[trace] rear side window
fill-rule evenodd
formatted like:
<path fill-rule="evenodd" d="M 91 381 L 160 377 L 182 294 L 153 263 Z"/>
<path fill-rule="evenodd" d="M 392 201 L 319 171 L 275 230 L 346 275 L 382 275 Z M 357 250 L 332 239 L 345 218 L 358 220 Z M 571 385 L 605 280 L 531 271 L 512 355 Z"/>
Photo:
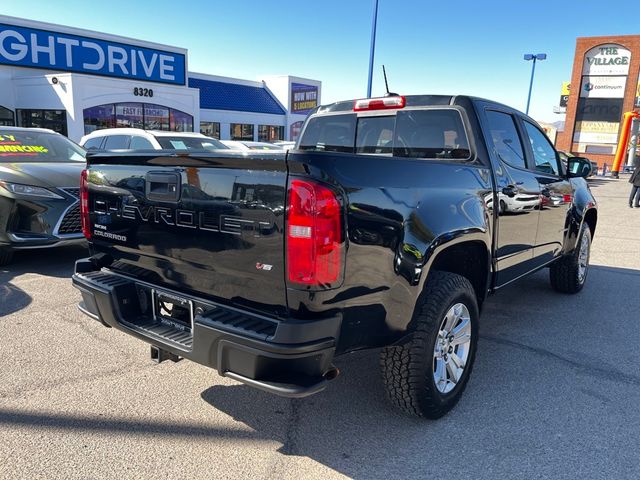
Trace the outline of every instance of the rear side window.
<path fill-rule="evenodd" d="M 510 165 L 522 168 L 526 168 L 523 149 L 514 121 L 514 119 L 511 115 L 496 111 L 486 111 L 488 122 L 488 128 L 491 139 L 496 152 L 500 159 Z"/>
<path fill-rule="evenodd" d="M 356 126 L 357 118 L 355 114 L 344 114 L 342 115 L 321 116 L 310 119 L 305 129 L 298 148 L 302 150 L 353 153 L 354 149 Z"/>
<path fill-rule="evenodd" d="M 457 110 L 449 109 L 432 109 L 430 110 L 418 110 L 398 111 L 396 120 L 395 135 L 393 145 L 393 155 L 401 157 L 447 159 L 470 159 L 470 152 L 469 145 L 461 115 Z"/>
<path fill-rule="evenodd" d="M 136 136 L 132 136 L 129 149 L 154 149 L 154 147 L 152 143 L 147 139 L 141 136 L 135 135 Z"/>
<path fill-rule="evenodd" d="M 129 147 L 130 136 L 126 135 L 111 135 L 106 137 L 104 149 L 106 150 L 123 149 L 128 149 Z"/>

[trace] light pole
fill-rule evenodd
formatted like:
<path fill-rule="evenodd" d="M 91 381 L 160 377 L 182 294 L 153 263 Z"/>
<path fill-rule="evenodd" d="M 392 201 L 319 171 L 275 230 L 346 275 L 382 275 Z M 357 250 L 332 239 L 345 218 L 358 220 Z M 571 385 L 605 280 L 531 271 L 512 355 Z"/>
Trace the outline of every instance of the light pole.
<path fill-rule="evenodd" d="M 533 83 L 535 70 L 536 61 L 539 60 L 541 61 L 546 59 L 547 54 L 543 53 L 536 54 L 524 54 L 524 60 L 527 61 L 533 60 L 532 69 L 529 88 L 526 109 L 526 113 L 528 116 L 529 109 Z"/>
<path fill-rule="evenodd" d="M 378 0 L 374 0 L 374 11 L 372 23 L 371 38 L 370 54 L 369 65 L 368 80 L 367 93 L 367 98 L 371 98 L 372 83 L 373 67 L 374 63 L 375 43 L 377 20 L 378 4 Z"/>

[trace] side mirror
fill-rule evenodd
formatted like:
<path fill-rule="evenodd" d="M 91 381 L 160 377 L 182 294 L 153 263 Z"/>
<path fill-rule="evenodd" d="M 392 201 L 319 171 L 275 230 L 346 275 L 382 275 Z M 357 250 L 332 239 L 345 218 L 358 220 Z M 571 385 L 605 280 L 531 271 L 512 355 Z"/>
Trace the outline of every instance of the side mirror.
<path fill-rule="evenodd" d="M 567 172 L 567 176 L 570 178 L 581 177 L 586 178 L 592 174 L 592 164 L 590 160 L 586 158 L 582 157 L 571 157 L 568 159 Z"/>

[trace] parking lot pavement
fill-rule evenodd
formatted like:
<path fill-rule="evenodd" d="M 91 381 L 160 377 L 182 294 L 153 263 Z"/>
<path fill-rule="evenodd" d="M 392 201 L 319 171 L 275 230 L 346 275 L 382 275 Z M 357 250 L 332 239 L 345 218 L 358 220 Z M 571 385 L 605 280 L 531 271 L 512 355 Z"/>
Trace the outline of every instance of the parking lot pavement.
<path fill-rule="evenodd" d="M 551 291 L 545 270 L 491 297 L 484 308 L 476 366 L 462 401 L 449 415 L 438 421 L 424 421 L 401 415 L 386 403 L 377 368 L 377 352 L 361 352 L 336 361 L 343 374 L 320 394 L 302 400 L 289 400 L 254 391 L 191 362 L 153 364 L 148 357 L 148 346 L 124 334 L 103 327 L 76 311 L 79 295 L 69 282 L 73 261 L 86 253 L 80 248 L 18 254 L 13 266 L 0 270 L 0 478 L 342 478 L 489 478 L 637 478 L 640 474 L 640 376 L 637 357 L 640 320 L 640 211 L 627 208 L 628 182 L 599 179 L 591 181 L 600 211 L 587 287 L 577 296 L 564 296 Z"/>

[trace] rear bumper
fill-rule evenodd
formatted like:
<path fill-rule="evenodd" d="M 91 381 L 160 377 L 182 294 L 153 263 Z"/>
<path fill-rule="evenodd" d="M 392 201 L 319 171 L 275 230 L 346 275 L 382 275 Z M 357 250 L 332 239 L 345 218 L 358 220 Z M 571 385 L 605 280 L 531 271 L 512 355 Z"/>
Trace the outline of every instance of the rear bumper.
<path fill-rule="evenodd" d="M 161 288 L 157 289 L 192 301 L 194 310 L 193 323 L 190 329 L 178 329 L 156 320 L 149 306 L 150 293 L 155 286 L 104 269 L 96 271 L 87 258 L 76 263 L 76 272 L 71 279 L 83 296 L 79 307 L 84 313 L 108 327 L 113 327 L 159 348 L 217 370 L 220 375 L 227 376 L 253 387 L 283 396 L 302 397 L 321 391 L 326 387 L 328 372 L 333 372 L 332 361 L 341 320 L 339 316 L 311 321 L 279 320 L 221 305 Z"/>

